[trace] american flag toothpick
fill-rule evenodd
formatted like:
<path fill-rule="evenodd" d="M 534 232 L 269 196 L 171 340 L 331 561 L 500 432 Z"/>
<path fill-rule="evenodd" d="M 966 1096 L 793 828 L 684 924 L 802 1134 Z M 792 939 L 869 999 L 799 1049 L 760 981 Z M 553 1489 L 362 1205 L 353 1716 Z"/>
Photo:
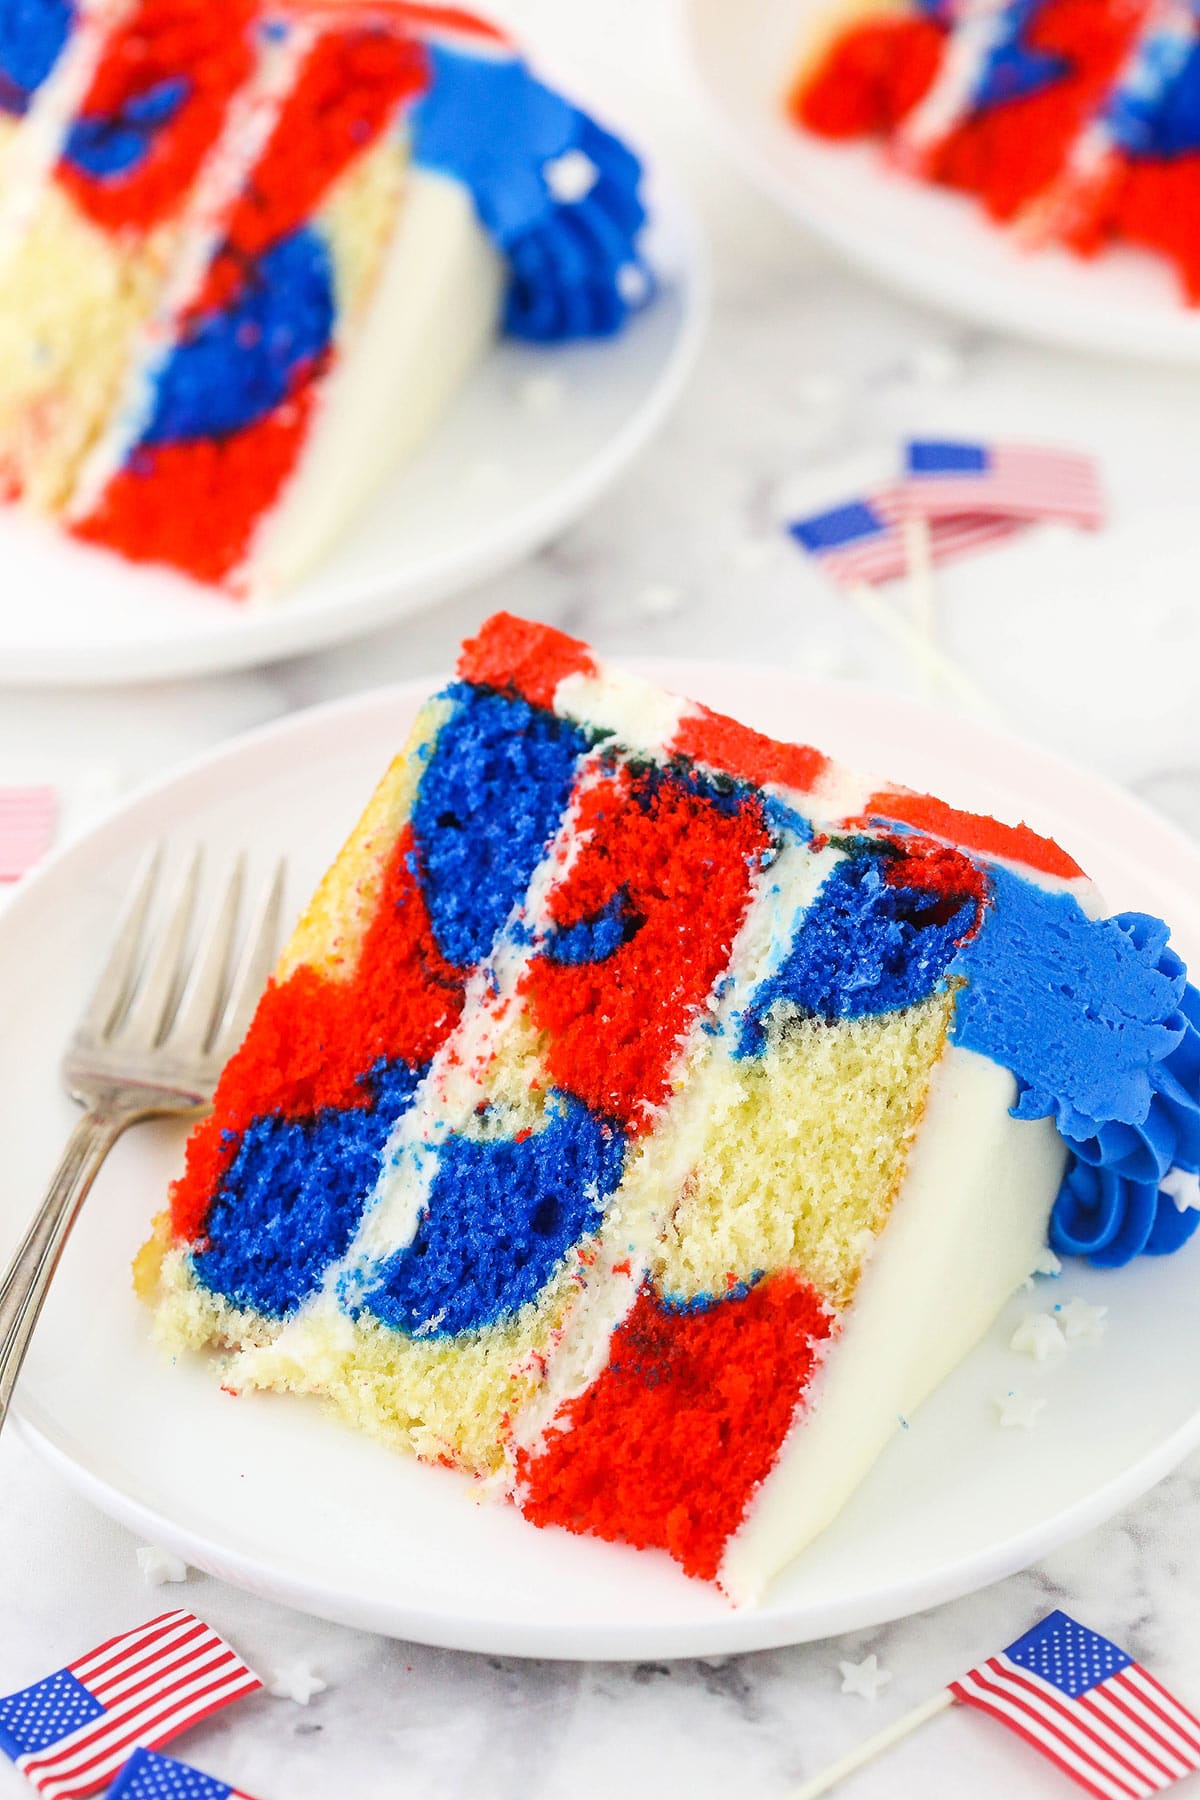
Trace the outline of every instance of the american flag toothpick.
<path fill-rule="evenodd" d="M 1200 1720 L 1134 1659 L 1110 1641 L 1057 1609 L 1000 1653 L 986 1660 L 800 1789 L 792 1800 L 814 1800 L 939 1712 L 958 1702 L 985 1712 L 1018 1734 L 1095 1800 L 1145 1800 L 1200 1769 Z"/>
<path fill-rule="evenodd" d="M 891 637 L 918 665 L 930 687 L 938 685 L 955 694 L 975 714 L 999 719 L 999 711 L 967 673 L 938 645 L 933 625 L 933 605 L 929 574 L 933 564 L 960 555 L 1021 528 L 1016 522 L 996 518 L 966 517 L 939 520 L 934 526 L 912 519 L 900 488 L 891 485 L 821 512 L 791 521 L 790 534 L 879 631 Z M 876 584 L 908 574 L 914 599 L 913 620 L 883 600 L 875 591 Z"/>
<path fill-rule="evenodd" d="M 904 576 L 910 568 L 904 526 L 912 511 L 903 485 L 891 484 L 845 502 L 840 505 L 790 522 L 788 529 L 795 540 L 836 583 L 847 588 L 863 582 L 874 584 Z M 1010 535 L 1020 527 L 1017 522 L 960 510 L 959 516 L 941 516 L 930 528 L 929 556 L 935 564 L 969 553 L 984 544 Z"/>
<path fill-rule="evenodd" d="M 115 1784 L 109 1791 L 108 1800 L 255 1800 L 245 1790 L 232 1787 L 219 1779 L 180 1761 L 140 1748 L 133 1755 Z"/>
<path fill-rule="evenodd" d="M 0 1699 L 0 1747 L 46 1800 L 76 1800 L 110 1784 L 138 1747 L 154 1748 L 261 1685 L 260 1680 L 214 1630 L 185 1610 L 175 1610 L 109 1640 L 37 1683 Z"/>
<path fill-rule="evenodd" d="M 966 513 L 993 515 L 1014 523 L 1056 520 L 1096 530 L 1105 519 L 1105 502 L 1095 459 L 1085 453 L 1052 447 L 925 439 L 910 441 L 905 447 L 905 468 L 900 490 L 910 508 L 930 520 L 931 524 Z"/>
<path fill-rule="evenodd" d="M 45 785 L 0 785 L 0 882 L 15 881 L 28 871 L 50 848 L 57 824 L 58 800 L 54 789 Z"/>

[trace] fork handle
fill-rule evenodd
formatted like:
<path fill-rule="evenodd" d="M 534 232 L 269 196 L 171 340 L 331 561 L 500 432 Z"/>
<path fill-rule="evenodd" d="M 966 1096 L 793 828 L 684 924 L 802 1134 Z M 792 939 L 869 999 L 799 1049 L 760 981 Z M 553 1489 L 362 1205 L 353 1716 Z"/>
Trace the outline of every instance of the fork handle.
<path fill-rule="evenodd" d="M 91 1109 L 77 1122 L 43 1201 L 0 1284 L 0 1430 L 4 1425 L 12 1394 L 35 1327 L 64 1246 L 82 1204 L 106 1156 L 129 1120 Z"/>

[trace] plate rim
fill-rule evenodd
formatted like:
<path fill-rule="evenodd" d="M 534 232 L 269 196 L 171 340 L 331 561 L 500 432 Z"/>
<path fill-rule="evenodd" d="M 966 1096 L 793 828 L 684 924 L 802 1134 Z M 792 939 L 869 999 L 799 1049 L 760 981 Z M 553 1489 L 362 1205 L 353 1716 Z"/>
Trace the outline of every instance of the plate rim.
<path fill-rule="evenodd" d="M 980 279 L 969 275 L 969 253 L 938 256 L 932 263 L 878 248 L 867 233 L 837 219 L 828 208 L 806 204 L 806 189 L 785 176 L 746 131 L 726 98 L 709 79 L 702 18 L 712 10 L 710 0 L 676 0 L 676 28 L 691 83 L 728 153 L 746 178 L 846 262 L 881 286 L 933 310 L 1045 348 L 1162 367 L 1192 367 L 1200 363 L 1200 309 L 1180 305 L 1176 313 L 1153 314 L 1154 332 L 1137 331 L 1138 308 L 1131 303 L 1094 315 L 1083 309 L 1067 318 L 1076 296 L 1044 309 L 1036 292 L 1023 292 L 1018 280 L 1004 286 L 999 299 L 983 300 Z M 921 196 L 942 203 L 949 220 L 965 198 L 919 184 Z"/>
<path fill-rule="evenodd" d="M 584 1646 L 565 1647 L 561 1621 L 510 1624 L 494 1613 L 410 1606 L 339 1589 L 336 1583 L 219 1542 L 200 1529 L 181 1524 L 80 1461 L 28 1416 L 18 1384 L 10 1420 L 20 1439 L 98 1510 L 214 1575 L 296 1610 L 362 1629 L 451 1649 L 554 1660 L 610 1660 L 746 1653 L 820 1639 L 918 1613 L 991 1585 L 1093 1529 L 1148 1491 L 1200 1444 L 1200 1404 L 1194 1413 L 1098 1489 L 1014 1534 L 959 1557 L 936 1574 L 902 1578 L 847 1602 L 829 1601 L 797 1613 L 732 1608 L 723 1616 L 662 1624 L 640 1620 L 618 1626 L 589 1625 Z M 219 772 L 220 765 L 361 713 L 423 701 L 441 678 L 433 675 L 389 683 L 291 712 L 228 738 L 146 779 L 53 852 L 23 883 L 0 915 L 0 936 L 38 905 L 39 890 L 75 859 L 186 781 Z M 947 714 L 915 698 L 862 683 L 818 678 L 752 663 L 737 664 L 738 679 L 792 683 L 799 694 L 835 695 L 850 707 L 886 703 L 896 712 L 918 719 L 951 717 L 980 747 L 1021 752 L 1072 784 L 1081 782 L 1119 818 L 1134 815 L 1160 833 L 1166 847 L 1200 869 L 1200 847 L 1168 817 L 1112 780 L 991 721 Z M 623 666 L 682 691 L 703 686 L 705 675 L 730 668 L 717 658 L 660 658 L 621 658 Z"/>

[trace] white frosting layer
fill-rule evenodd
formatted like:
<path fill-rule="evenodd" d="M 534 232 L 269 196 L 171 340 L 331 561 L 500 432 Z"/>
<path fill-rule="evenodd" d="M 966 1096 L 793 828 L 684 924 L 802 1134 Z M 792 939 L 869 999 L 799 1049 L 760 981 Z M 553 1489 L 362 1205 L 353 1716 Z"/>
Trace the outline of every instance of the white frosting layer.
<path fill-rule="evenodd" d="M 428 433 L 496 332 L 503 298 L 504 272 L 501 259 L 477 220 L 471 196 L 459 183 L 426 170 L 408 172 L 399 220 L 377 286 L 361 328 L 329 378 L 298 467 L 281 503 L 263 523 L 243 579 L 252 600 L 267 599 L 296 581 L 378 489 L 384 478 Z"/>
<path fill-rule="evenodd" d="M 936 79 L 926 95 L 904 123 L 899 136 L 900 153 L 918 158 L 941 140 L 958 124 L 970 109 L 972 98 L 991 52 L 1002 39 L 1008 0 L 968 0 L 956 23 Z"/>
<path fill-rule="evenodd" d="M 1019 1121 L 1008 1116 L 1018 1090 L 1012 1074 L 974 1052 L 950 1046 L 933 1076 L 925 1115 L 892 1215 L 861 1278 L 858 1291 L 776 1463 L 726 1550 L 719 1579 L 735 1604 L 754 1603 L 772 1577 L 830 1523 L 900 1425 L 978 1341 L 1027 1274 L 1044 1246 L 1049 1214 L 1065 1168 L 1066 1148 L 1049 1120 Z"/>
<path fill-rule="evenodd" d="M 596 726 L 613 731 L 622 745 L 634 754 L 660 758 L 668 754 L 684 717 L 695 710 L 692 703 L 643 679 L 601 666 L 594 675 L 572 674 L 563 678 L 555 689 L 554 708 L 559 715 L 587 725 Z"/>

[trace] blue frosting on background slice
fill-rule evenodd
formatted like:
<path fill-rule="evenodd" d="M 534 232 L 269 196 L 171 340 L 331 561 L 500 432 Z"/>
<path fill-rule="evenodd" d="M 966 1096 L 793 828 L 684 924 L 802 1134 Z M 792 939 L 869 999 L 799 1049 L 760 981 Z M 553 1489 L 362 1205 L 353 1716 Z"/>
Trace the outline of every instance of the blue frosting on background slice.
<path fill-rule="evenodd" d="M 559 95 L 536 80 L 518 58 L 479 58 L 437 45 L 430 46 L 431 86 L 411 110 L 414 162 L 458 180 L 470 189 L 481 224 L 505 255 L 511 271 L 503 324 L 514 335 L 541 340 L 611 334 L 648 295 L 649 281 L 638 257 L 637 238 L 646 217 L 639 196 L 641 165 L 627 147 Z M 587 192 L 572 200 L 556 198 L 547 169 L 572 152 L 588 159 L 595 176 Z"/>
<path fill-rule="evenodd" d="M 578 728 L 514 696 L 459 683 L 446 691 L 456 708 L 440 729 L 412 811 L 419 874 L 438 946 L 448 961 L 464 968 L 484 961 L 514 907 L 519 903 L 569 800 L 578 759 L 587 751 L 587 741 Z"/>
<path fill-rule="evenodd" d="M 603 1201 L 620 1182 L 626 1145 L 619 1128 L 594 1114 L 574 1097 L 558 1095 L 544 1129 L 523 1138 L 477 1141 L 454 1136 L 442 1149 L 428 1205 L 413 1242 L 384 1265 L 366 1303 L 372 1313 L 395 1328 L 424 1336 L 447 1336 L 484 1327 L 511 1316 L 536 1297 L 572 1247 L 600 1225 Z"/>
<path fill-rule="evenodd" d="M 75 14 L 74 0 L 0 0 L 0 110 L 17 116 L 24 113 L 32 96 L 48 76 L 65 45 L 73 25 Z"/>

